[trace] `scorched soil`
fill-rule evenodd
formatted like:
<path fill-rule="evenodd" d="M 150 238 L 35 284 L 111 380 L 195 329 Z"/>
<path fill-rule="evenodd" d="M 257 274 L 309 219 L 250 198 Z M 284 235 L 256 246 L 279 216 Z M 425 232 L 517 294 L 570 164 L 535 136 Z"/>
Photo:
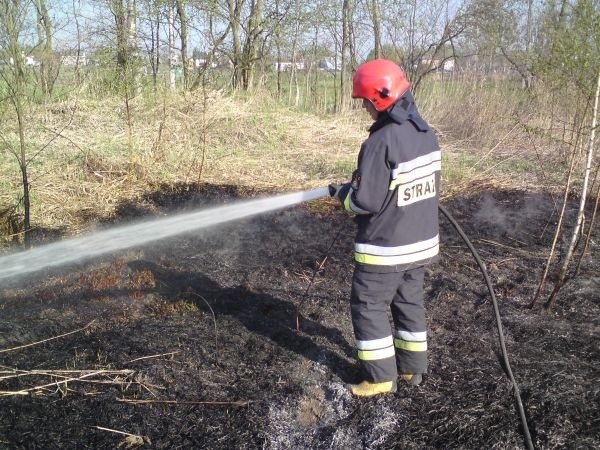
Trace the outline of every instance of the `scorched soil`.
<path fill-rule="evenodd" d="M 396 394 L 369 399 L 351 398 L 344 385 L 358 379 L 348 301 L 352 272 L 353 221 L 329 199 L 187 235 L 4 284 L 0 289 L 0 449 L 101 449 L 124 448 L 186 449 L 502 449 L 525 448 L 511 385 L 503 371 L 491 302 L 482 277 L 467 248 L 449 224 L 441 217 L 442 261 L 428 270 L 426 289 L 430 371 L 419 388 L 401 384 Z M 536 192 L 481 190 L 477 195 L 445 202 L 473 242 L 488 267 L 500 305 L 512 369 L 519 384 L 533 441 L 538 449 L 600 449 L 599 327 L 600 273 L 597 229 L 579 274 L 562 288 L 553 311 L 545 313 L 541 307 L 554 283 L 553 269 L 543 297 L 533 310 L 528 308 L 542 273 L 557 219 L 551 197 Z M 254 193 L 229 187 L 200 185 L 171 188 L 147 196 L 141 203 L 122 205 L 117 222 L 219 204 Z M 563 258 L 567 240 L 560 243 L 556 260 Z M 567 218 L 573 224 L 574 205 Z"/>

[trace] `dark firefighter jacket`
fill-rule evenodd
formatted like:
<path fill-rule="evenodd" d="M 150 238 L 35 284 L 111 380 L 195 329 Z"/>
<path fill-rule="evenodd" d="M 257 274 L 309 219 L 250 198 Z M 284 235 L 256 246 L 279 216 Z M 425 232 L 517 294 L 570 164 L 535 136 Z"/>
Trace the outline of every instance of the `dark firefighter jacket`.
<path fill-rule="evenodd" d="M 358 230 L 355 242 L 355 260 L 363 270 L 373 272 L 398 272 L 424 265 L 437 258 L 439 249 L 438 210 L 441 163 L 441 155 L 436 135 L 419 114 L 411 93 L 408 92 L 391 107 L 380 115 L 369 130 L 370 135 L 362 145 L 358 158 L 358 166 L 352 177 L 352 182 L 342 186 L 338 195 L 346 210 L 355 214 Z"/>

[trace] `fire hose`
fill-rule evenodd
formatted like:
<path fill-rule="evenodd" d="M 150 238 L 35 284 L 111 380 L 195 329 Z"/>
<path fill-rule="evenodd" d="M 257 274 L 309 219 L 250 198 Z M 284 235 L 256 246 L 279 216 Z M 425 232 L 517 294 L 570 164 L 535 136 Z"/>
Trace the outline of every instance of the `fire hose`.
<path fill-rule="evenodd" d="M 528 450 L 534 449 L 529 430 L 524 409 L 522 402 L 518 385 L 515 379 L 510 365 L 506 348 L 504 334 L 498 304 L 491 281 L 485 266 L 478 253 L 462 229 L 445 207 L 439 204 L 439 209 L 442 213 L 453 226 L 468 247 L 470 251 L 477 263 L 482 273 L 489 292 L 491 296 L 502 355 L 505 372 L 512 384 L 519 414 L 526 446 Z"/>
<path fill-rule="evenodd" d="M 439 204 L 439 210 L 452 225 L 466 244 L 477 263 L 481 271 L 488 289 L 492 301 L 502 356 L 502 361 L 504 370 L 512 385 L 513 390 L 521 423 L 521 430 L 524 437 L 526 448 L 529 450 L 533 450 L 534 448 L 528 426 L 519 388 L 511 368 L 506 347 L 504 335 L 498 303 L 495 294 L 489 275 L 485 266 L 478 253 L 460 226 L 445 207 Z M 310 282 L 302 298 L 301 303 L 307 295 L 318 271 L 322 268 L 322 264 L 316 267 Z M 339 230 L 327 250 L 324 261 L 328 256 L 334 244 L 338 239 L 341 230 Z M 296 326 L 299 327 L 298 314 L 296 317 Z"/>

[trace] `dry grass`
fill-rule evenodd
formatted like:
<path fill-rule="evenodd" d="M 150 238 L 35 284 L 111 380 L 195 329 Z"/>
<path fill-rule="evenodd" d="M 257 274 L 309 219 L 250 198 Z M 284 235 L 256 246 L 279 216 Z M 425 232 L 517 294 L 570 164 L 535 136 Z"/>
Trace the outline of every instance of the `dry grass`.
<path fill-rule="evenodd" d="M 322 187 L 333 181 L 347 180 L 355 167 L 356 156 L 369 124 L 366 114 L 358 110 L 335 116 L 321 116 L 297 111 L 280 105 L 265 93 L 248 96 L 233 96 L 214 91 L 198 91 L 185 94 L 162 93 L 139 96 L 131 101 L 133 127 L 130 141 L 122 98 L 92 99 L 76 95 L 55 103 L 30 106 L 27 119 L 28 152 L 36 156 L 29 167 L 32 192 L 32 223 L 39 228 L 64 228 L 72 234 L 86 229 L 91 221 L 112 216 L 119 205 L 127 201 L 141 201 L 144 195 L 166 184 L 206 182 L 284 191 Z M 514 186 L 541 183 L 540 177 L 530 178 L 530 174 L 549 162 L 545 158 L 544 137 L 527 131 L 523 121 L 529 106 L 521 104 L 518 90 L 473 84 L 466 90 L 464 84 L 450 83 L 425 86 L 418 97 L 421 110 L 439 133 L 445 160 L 443 192 L 446 196 L 463 193 L 473 184 L 492 183 Z M 6 151 L 0 153 L 0 212 L 17 203 L 21 194 L 21 179 L 14 158 Z M 1 135 L 6 145 L 17 146 L 17 134 L 6 119 Z M 11 228 L 3 231 L 3 237 L 16 234 L 14 212 L 10 214 Z M 549 125 L 536 119 L 533 126 L 546 130 Z M 556 184 L 557 177 L 545 176 L 545 184 Z"/>
<path fill-rule="evenodd" d="M 68 227 L 72 233 L 85 229 L 91 219 L 110 216 L 121 202 L 138 199 L 161 184 L 206 182 L 245 185 L 282 191 L 320 187 L 336 179 L 347 179 L 353 170 L 358 146 L 365 135 L 364 130 L 367 124 L 364 117 L 348 116 L 326 118 L 292 111 L 258 99 L 242 100 L 225 96 L 218 92 L 210 92 L 205 100 L 202 91 L 184 95 L 170 94 L 166 97 L 138 97 L 133 102 L 133 151 L 129 151 L 125 114 L 121 100 L 110 97 L 101 101 L 68 99 L 59 104 L 31 109 L 28 124 L 43 124 L 28 127 L 27 136 L 32 154 L 45 147 L 29 167 L 32 192 L 32 219 L 36 226 L 45 228 Z M 20 197 L 21 181 L 17 166 L 11 155 L 4 153 L 0 158 L 0 176 L 2 180 L 0 195 L 0 208 L 14 204 Z M 3 134 L 16 145 L 16 134 L 14 129 Z"/>

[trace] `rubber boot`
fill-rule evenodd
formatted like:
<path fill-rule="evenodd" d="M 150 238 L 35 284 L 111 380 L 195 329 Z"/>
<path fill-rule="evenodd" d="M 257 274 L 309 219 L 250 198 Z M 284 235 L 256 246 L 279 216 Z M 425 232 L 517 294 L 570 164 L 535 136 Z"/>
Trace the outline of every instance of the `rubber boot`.
<path fill-rule="evenodd" d="M 401 376 L 403 380 L 410 384 L 414 386 L 419 386 L 422 381 L 422 374 L 402 374 Z"/>
<path fill-rule="evenodd" d="M 353 395 L 360 397 L 367 397 L 376 395 L 381 394 L 389 393 L 393 393 L 397 391 L 397 384 L 395 380 L 394 381 L 380 382 L 376 383 L 367 381 L 364 381 L 358 384 L 350 385 L 350 389 Z"/>

